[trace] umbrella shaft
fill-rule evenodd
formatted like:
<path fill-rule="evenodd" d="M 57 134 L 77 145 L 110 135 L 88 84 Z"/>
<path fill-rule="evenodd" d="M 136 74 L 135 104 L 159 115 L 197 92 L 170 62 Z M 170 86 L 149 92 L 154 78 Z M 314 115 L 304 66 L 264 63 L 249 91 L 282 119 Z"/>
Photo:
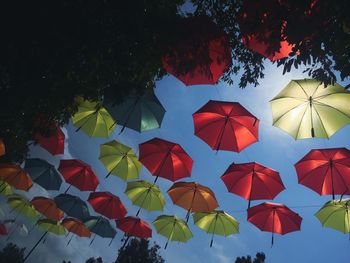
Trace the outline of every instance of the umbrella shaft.
<path fill-rule="evenodd" d="M 45 237 L 48 232 L 46 231 L 41 237 L 38 241 L 29 252 L 24 259 L 23 262 L 25 262 L 29 257 L 35 249 L 40 243 L 44 237 Z"/>

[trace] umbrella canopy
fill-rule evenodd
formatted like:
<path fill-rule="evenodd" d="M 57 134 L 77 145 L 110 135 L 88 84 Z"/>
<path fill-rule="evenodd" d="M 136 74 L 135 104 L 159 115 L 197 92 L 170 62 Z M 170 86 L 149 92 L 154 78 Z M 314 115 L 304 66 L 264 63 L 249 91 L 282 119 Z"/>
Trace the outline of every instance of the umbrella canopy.
<path fill-rule="evenodd" d="M 174 204 L 179 206 L 187 210 L 189 215 L 190 212 L 210 212 L 217 208 L 218 204 L 214 193 L 211 189 L 195 182 L 177 182 L 172 185 L 168 191 L 167 191 Z"/>
<path fill-rule="evenodd" d="M 17 211 L 17 212 L 22 214 L 28 218 L 31 219 L 35 219 L 38 215 L 37 211 L 34 208 L 30 202 L 26 198 L 19 195 L 11 195 L 13 196 L 9 196 L 7 200 L 8 205 L 13 208 L 13 210 Z"/>
<path fill-rule="evenodd" d="M 59 190 L 61 186 L 62 182 L 61 176 L 59 174 L 54 166 L 45 160 L 37 158 L 32 158 L 34 159 L 26 159 L 25 164 L 24 170 L 28 173 L 34 182 L 38 184 L 42 187 L 47 190 Z"/>
<path fill-rule="evenodd" d="M 210 84 L 215 84 L 223 74 L 232 64 L 231 51 L 228 36 L 213 22 L 207 16 L 199 16 L 195 17 L 182 18 L 173 30 L 178 31 L 181 36 L 177 42 L 170 44 L 167 53 L 162 59 L 164 69 L 169 73 L 175 76 L 187 86 L 191 85 Z"/>
<path fill-rule="evenodd" d="M 334 229 L 341 232 L 346 233 L 350 233 L 350 217 L 349 213 L 350 203 L 350 199 L 346 199 L 342 200 L 332 200 L 327 202 L 323 206 L 315 215 L 319 220 L 321 222 L 322 226 Z"/>
<path fill-rule="evenodd" d="M 333 195 L 333 200 L 335 194 L 350 194 L 350 151 L 345 148 L 331 148 L 329 149 L 313 149 L 294 165 L 298 176 L 298 182 L 308 187 L 321 195 Z"/>
<path fill-rule="evenodd" d="M 92 170 L 91 166 L 81 161 L 81 160 L 72 159 L 70 160 L 61 160 L 58 170 L 62 175 L 67 183 L 71 184 L 77 188 L 82 191 L 95 191 L 99 183 L 99 179 Z"/>
<path fill-rule="evenodd" d="M 154 129 L 159 128 L 163 119 L 165 112 L 164 108 L 158 99 L 153 92 L 151 93 L 146 93 L 142 95 L 132 94 L 125 98 L 122 103 L 115 106 L 106 106 L 106 107 L 117 123 L 123 127 L 121 133 L 125 127 L 132 129 L 139 132 L 142 132 Z"/>
<path fill-rule="evenodd" d="M 133 236 L 141 238 L 147 238 L 152 237 L 152 230 L 150 226 L 149 226 L 147 222 L 137 217 L 130 216 L 117 220 L 116 221 L 116 226 L 123 231 L 124 231 L 127 236 Z"/>
<path fill-rule="evenodd" d="M 313 137 L 322 138 L 328 138 L 344 126 L 350 123 L 350 108 L 346 106 L 350 98 L 350 93 L 337 83 L 333 85 L 328 85 L 325 89 L 321 82 L 311 79 L 304 79 L 302 80 L 293 80 L 276 96 L 271 101 L 273 119 L 273 125 L 283 130 L 296 139 L 313 138 Z"/>
<path fill-rule="evenodd" d="M 86 226 L 83 222 L 77 219 L 71 218 L 65 218 L 64 220 L 63 218 L 62 224 L 66 229 L 68 231 L 77 235 L 81 237 L 89 237 L 91 236 L 91 232 Z"/>
<path fill-rule="evenodd" d="M 149 211 L 162 211 L 165 204 L 165 200 L 158 186 L 155 185 L 143 180 L 138 181 L 128 182 L 126 188 L 125 193 L 132 202 L 133 204 L 138 206 Z"/>
<path fill-rule="evenodd" d="M 81 129 L 90 137 L 101 137 L 106 138 L 110 136 L 114 129 L 113 127 L 115 122 L 111 116 L 105 108 L 100 104 L 102 103 L 86 100 L 81 97 L 77 97 L 76 102 L 78 106 L 78 112 L 73 115 L 72 118 L 73 124 L 78 127 L 77 131 Z"/>
<path fill-rule="evenodd" d="M 283 235 L 295 231 L 299 231 L 301 226 L 302 218 L 296 213 L 291 210 L 286 206 L 281 204 L 266 202 L 253 207 L 248 209 L 248 216 L 247 220 L 251 223 L 258 227 L 261 231 L 272 232 L 272 246 L 274 241 L 274 233 Z"/>
<path fill-rule="evenodd" d="M 115 175 L 126 181 L 131 179 L 135 179 L 139 177 L 142 166 L 133 150 L 129 147 L 114 140 L 111 141 L 104 144 L 100 145 L 100 153 L 99 160 L 103 163 L 106 168 L 108 172 L 107 178 L 111 174 Z"/>
<path fill-rule="evenodd" d="M 249 201 L 249 206 L 251 200 L 274 199 L 276 195 L 285 189 L 285 188 L 281 179 L 279 173 L 269 168 L 254 162 L 249 163 L 233 164 L 232 163 L 229 167 L 221 177 L 227 188 L 229 192 L 236 194 L 240 196 Z"/>
<path fill-rule="evenodd" d="M 44 231 L 56 234 L 57 235 L 65 235 L 65 229 L 61 224 L 60 222 L 54 220 L 46 219 L 41 219 L 37 221 L 37 226 Z"/>
<path fill-rule="evenodd" d="M 50 130 L 50 136 L 46 137 L 41 134 L 37 133 L 35 136 L 35 139 L 39 145 L 53 155 L 64 154 L 64 146 L 65 136 L 60 127 L 56 125 L 51 125 Z"/>
<path fill-rule="evenodd" d="M 27 226 L 25 224 L 15 220 L 6 220 L 3 222 L 6 228 L 8 233 L 9 233 L 11 232 L 10 236 L 16 232 L 21 236 L 24 237 L 28 236 L 29 231 L 28 230 Z"/>
<path fill-rule="evenodd" d="M 12 188 L 7 182 L 0 180 L 0 194 L 7 196 L 12 195 L 13 193 Z"/>
<path fill-rule="evenodd" d="M 5 225 L 1 223 L 0 224 L 0 235 L 7 235 L 8 233 L 8 232 Z"/>
<path fill-rule="evenodd" d="M 43 215 L 48 219 L 52 220 L 59 221 L 64 217 L 64 212 L 60 209 L 56 205 L 55 201 L 49 198 L 43 197 L 37 196 L 39 197 L 34 197 L 31 201 L 31 203 L 35 209 L 37 211 Z"/>
<path fill-rule="evenodd" d="M 139 152 L 140 154 L 139 159 L 144 166 L 149 170 L 151 174 L 157 178 L 162 177 L 171 181 L 175 181 L 182 178 L 191 176 L 193 161 L 192 159 L 184 150 L 179 144 L 173 143 L 159 138 L 155 138 L 150 140 L 139 145 Z"/>
<path fill-rule="evenodd" d="M 258 134 L 259 120 L 248 111 L 240 104 L 236 102 L 217 101 L 211 100 L 193 114 L 195 135 L 202 139 L 205 142 L 214 150 L 223 150 L 239 152 L 250 145 L 258 141 Z"/>
<path fill-rule="evenodd" d="M 207 213 L 197 213 L 193 215 L 193 219 L 195 224 L 200 228 L 207 232 L 212 234 L 212 237 L 210 245 L 211 247 L 213 243 L 213 238 L 214 234 L 218 235 L 227 236 L 239 233 L 239 222 L 233 217 L 225 212 L 221 210 L 216 210 L 218 211 L 214 211 Z"/>
<path fill-rule="evenodd" d="M 58 208 L 65 212 L 68 216 L 74 217 L 82 220 L 90 216 L 88 208 L 85 202 L 79 198 L 79 197 L 68 194 L 60 194 L 54 198 L 54 200 Z"/>
<path fill-rule="evenodd" d="M 0 178 L 1 180 L 6 182 L 17 189 L 27 191 L 31 188 L 33 184 L 31 179 L 27 172 L 22 169 L 19 165 L 8 163 L 0 163 Z"/>
<path fill-rule="evenodd" d="M 116 234 L 116 230 L 112 227 L 108 220 L 100 216 L 99 217 L 95 216 L 89 216 L 84 222 L 84 223 L 88 228 L 90 231 L 104 238 L 114 238 Z"/>
<path fill-rule="evenodd" d="M 2 139 L 0 139 L 0 157 L 4 155 L 5 155 L 6 151 L 5 145 Z"/>
<path fill-rule="evenodd" d="M 119 219 L 124 218 L 127 213 L 127 211 L 125 207 L 118 197 L 114 195 L 109 192 L 92 192 L 94 193 L 90 193 L 88 201 L 95 211 L 105 216 L 110 219 Z"/>
<path fill-rule="evenodd" d="M 170 241 L 186 242 L 191 238 L 192 238 L 192 233 L 188 227 L 185 221 L 182 220 L 176 216 L 164 215 L 160 215 L 162 216 L 158 216 L 153 222 L 154 227 L 155 226 L 157 233 L 167 238 L 167 242 L 165 246 L 165 250 L 167 246 L 170 239 Z"/>

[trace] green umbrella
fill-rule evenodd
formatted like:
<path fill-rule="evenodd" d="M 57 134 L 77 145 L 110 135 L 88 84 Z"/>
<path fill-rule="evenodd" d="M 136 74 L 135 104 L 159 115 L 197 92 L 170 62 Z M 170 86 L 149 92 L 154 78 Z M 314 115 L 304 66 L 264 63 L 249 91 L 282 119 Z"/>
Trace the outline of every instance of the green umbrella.
<path fill-rule="evenodd" d="M 149 211 L 162 211 L 165 204 L 165 200 L 159 188 L 159 187 L 144 180 L 139 181 L 127 182 L 127 187 L 125 191 L 126 194 L 133 204 L 139 206 L 140 208 L 137 213 L 136 216 L 139 214 L 141 207 Z"/>
<path fill-rule="evenodd" d="M 154 129 L 159 128 L 163 119 L 165 112 L 164 108 L 153 92 L 149 94 L 139 95 L 134 94 L 127 97 L 122 103 L 115 106 L 106 106 L 111 114 L 118 124 L 123 126 L 121 132 L 127 127 L 136 131 L 141 132 Z"/>
<path fill-rule="evenodd" d="M 273 125 L 283 130 L 296 139 L 301 139 L 314 137 L 323 138 L 328 138 L 344 126 L 350 123 L 350 107 L 347 105 L 350 100 L 350 92 L 346 90 L 338 84 L 330 85 L 325 88 L 321 82 L 311 79 L 306 79 L 302 80 L 293 80 L 275 97 L 271 101 L 273 120 Z"/>
<path fill-rule="evenodd" d="M 206 213 L 196 213 L 193 215 L 194 223 L 200 228 L 207 232 L 212 234 L 211 242 L 210 243 L 210 247 L 212 247 L 214 234 L 219 235 L 226 236 L 239 233 L 239 222 L 233 217 L 225 212 L 221 210 L 217 210 L 212 212 Z"/>
<path fill-rule="evenodd" d="M 105 138 L 109 137 L 113 130 L 112 126 L 115 122 L 111 116 L 103 106 L 99 102 L 95 102 L 87 100 L 85 100 L 81 97 L 77 97 L 76 101 L 78 105 L 78 111 L 72 118 L 73 124 L 78 127 L 77 131 L 81 129 L 90 137 L 101 137 Z"/>
<path fill-rule="evenodd" d="M 187 242 L 192 236 L 192 233 L 188 227 L 185 221 L 177 217 L 178 216 L 160 215 L 162 216 L 158 216 L 153 222 L 154 227 L 155 226 L 157 233 L 166 237 L 167 238 L 167 242 L 165 246 L 165 250 L 166 249 L 169 241 Z"/>
<path fill-rule="evenodd" d="M 7 202 L 13 209 L 14 210 L 24 215 L 28 218 L 31 219 L 35 219 L 39 215 L 32 205 L 29 200 L 26 199 L 26 198 L 19 195 L 12 195 L 8 197 Z"/>
<path fill-rule="evenodd" d="M 101 216 L 90 216 L 84 220 L 84 223 L 89 230 L 95 234 L 94 238 L 91 240 L 90 245 L 92 244 L 97 234 L 98 236 L 105 238 L 111 238 L 110 245 L 116 235 L 116 231 L 111 225 L 109 221 L 105 218 Z"/>
<path fill-rule="evenodd" d="M 341 232 L 346 233 L 350 233 L 350 216 L 349 212 L 350 206 L 350 199 L 345 199 L 343 200 L 332 200 L 327 202 L 323 206 L 315 215 L 319 220 L 324 227 L 332 228 Z"/>
<path fill-rule="evenodd" d="M 111 174 L 115 175 L 119 177 L 125 181 L 132 179 L 138 178 L 141 170 L 142 166 L 134 152 L 131 148 L 118 142 L 114 140 L 101 145 L 100 146 L 100 154 L 99 159 L 104 165 L 109 173 L 106 177 L 107 177 Z"/>
<path fill-rule="evenodd" d="M 12 188 L 7 182 L 0 180 L 0 194 L 7 196 L 12 195 L 13 193 Z"/>

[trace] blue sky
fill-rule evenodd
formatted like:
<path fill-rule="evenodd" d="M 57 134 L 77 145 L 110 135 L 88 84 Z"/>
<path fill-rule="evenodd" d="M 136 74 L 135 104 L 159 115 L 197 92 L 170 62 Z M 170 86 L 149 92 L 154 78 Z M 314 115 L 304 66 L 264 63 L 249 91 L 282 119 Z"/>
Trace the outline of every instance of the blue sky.
<path fill-rule="evenodd" d="M 107 139 L 91 139 L 81 132 L 76 133 L 72 124 L 65 126 L 64 131 L 67 137 L 65 155 L 53 157 L 38 146 L 31 147 L 31 157 L 38 157 L 46 159 L 57 167 L 60 159 L 77 158 L 89 163 L 100 178 L 101 183 L 97 190 L 103 191 L 108 190 L 121 198 L 131 215 L 135 215 L 138 207 L 133 206 L 123 193 L 127 184 L 117 177 L 104 178 L 107 172 L 98 159 L 99 153 L 99 145 L 114 139 L 132 147 L 138 154 L 138 144 L 154 137 L 160 137 L 180 144 L 194 160 L 192 176 L 183 181 L 196 181 L 211 188 L 215 193 L 221 209 L 235 217 L 240 223 L 240 234 L 227 237 L 215 236 L 213 248 L 209 248 L 210 236 L 194 225 L 191 218 L 188 224 L 193 233 L 193 238 L 186 243 L 171 242 L 166 251 L 163 248 L 167 239 L 157 234 L 153 227 L 153 239 L 162 247 L 161 254 L 167 262 L 213 262 L 224 263 L 233 262 L 237 256 L 254 255 L 261 250 L 266 254 L 267 262 L 283 262 L 287 263 L 304 262 L 331 262 L 346 263 L 350 255 L 348 236 L 331 229 L 323 228 L 314 214 L 331 196 L 321 197 L 311 190 L 297 183 L 297 177 L 293 165 L 313 148 L 349 147 L 350 126 L 344 128 L 328 140 L 322 139 L 310 139 L 297 141 L 282 131 L 272 126 L 272 119 L 269 101 L 292 79 L 308 78 L 300 69 L 282 76 L 282 69 L 266 61 L 266 75 L 258 87 L 249 86 L 243 90 L 238 88 L 237 81 L 231 87 L 223 83 L 213 86 L 205 85 L 186 87 L 174 77 L 168 76 L 157 83 L 155 93 L 167 111 L 164 118 L 161 129 L 150 131 L 140 134 L 128 129 L 119 135 L 120 127 Z M 271 248 L 271 233 L 262 232 L 253 225 L 246 221 L 246 213 L 247 201 L 228 192 L 220 177 L 232 162 L 238 163 L 255 161 L 279 171 L 286 189 L 275 198 L 274 202 L 284 203 L 302 216 L 303 220 L 300 232 L 294 232 L 283 236 L 275 235 L 275 247 Z M 238 101 L 252 113 L 260 119 L 259 142 L 250 146 L 238 154 L 224 151 L 215 152 L 205 143 L 194 135 L 192 114 L 209 100 Z M 112 246 L 108 246 L 110 240 L 97 237 L 91 247 L 86 239 L 74 238 L 70 246 L 66 247 L 67 238 L 51 236 L 33 254 L 29 262 L 44 262 L 61 263 L 63 259 L 77 263 L 84 262 L 90 256 L 102 256 L 105 262 L 114 262 L 123 233 L 119 230 Z M 163 214 L 175 214 L 184 218 L 187 212 L 173 205 L 166 192 L 173 183 L 161 178 L 157 182 L 163 192 L 167 202 Z M 28 237 L 15 236 L 12 240 L 21 245 L 30 247 L 40 236 L 42 232 L 36 230 Z M 30 199 L 34 195 L 46 195 L 54 197 L 58 192 L 48 193 L 36 185 L 27 195 Z M 140 217 L 151 223 L 161 213 L 141 211 Z M 141 175 L 142 179 L 151 181 L 154 179 L 143 166 Z M 80 195 L 85 201 L 89 195 L 71 188 L 70 193 Z M 253 201 L 252 206 L 264 201 Z M 60 191 L 65 190 L 68 185 L 64 184 Z M 1 238 L 0 242 L 4 245 L 5 239 Z M 91 214 L 95 213 L 90 208 Z"/>

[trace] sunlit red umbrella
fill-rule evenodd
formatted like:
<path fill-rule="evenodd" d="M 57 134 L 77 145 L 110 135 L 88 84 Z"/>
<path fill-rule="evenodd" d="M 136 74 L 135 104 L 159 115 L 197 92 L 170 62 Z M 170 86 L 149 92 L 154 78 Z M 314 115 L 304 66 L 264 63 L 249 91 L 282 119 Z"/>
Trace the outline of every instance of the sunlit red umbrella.
<path fill-rule="evenodd" d="M 27 191 L 32 187 L 33 183 L 30 177 L 19 165 L 8 163 L 1 163 L 0 166 L 0 178 L 1 180 L 6 182 L 17 189 Z"/>
<path fill-rule="evenodd" d="M 193 114 L 195 134 L 209 145 L 213 150 L 223 150 L 239 152 L 248 146 L 258 141 L 258 132 L 259 120 L 242 106 L 237 102 L 217 101 L 211 100 Z"/>
<path fill-rule="evenodd" d="M 105 216 L 110 219 L 119 219 L 124 218 L 127 213 L 127 211 L 125 207 L 118 197 L 114 195 L 109 192 L 92 192 L 94 193 L 90 193 L 88 201 L 91 205 L 95 211 Z"/>
<path fill-rule="evenodd" d="M 139 159 L 142 164 L 149 170 L 152 175 L 156 177 L 155 182 L 158 177 L 162 177 L 171 181 L 175 181 L 182 178 L 191 176 L 193 162 L 192 158 L 188 155 L 180 145 L 175 143 L 158 138 L 155 138 L 150 140 L 139 145 Z"/>
<path fill-rule="evenodd" d="M 141 238 L 147 238 L 152 236 L 152 230 L 148 223 L 137 217 L 130 216 L 117 220 L 116 221 L 116 226 L 123 231 L 124 231 L 127 236 L 133 236 Z"/>
<path fill-rule="evenodd" d="M 6 151 L 5 149 L 5 145 L 2 139 L 0 139 L 0 157 L 4 155 L 5 155 Z"/>
<path fill-rule="evenodd" d="M 299 215 L 291 210 L 286 206 L 282 204 L 266 202 L 253 207 L 248 209 L 248 216 L 247 220 L 253 224 L 257 227 L 262 231 L 268 232 L 272 232 L 272 238 L 271 243 L 273 246 L 274 240 L 274 233 L 283 235 L 292 232 L 300 230 L 302 219 Z"/>
<path fill-rule="evenodd" d="M 250 207 L 250 201 L 252 200 L 273 199 L 279 193 L 285 189 L 285 188 L 278 172 L 270 168 L 264 166 L 260 164 L 253 162 L 249 162 L 251 163 L 231 164 L 229 167 L 221 177 L 225 184 L 229 192 L 236 194 L 249 201 L 248 208 Z"/>
<path fill-rule="evenodd" d="M 38 196 L 40 197 L 34 197 L 31 201 L 31 203 L 35 209 L 43 215 L 48 219 L 59 221 L 64 217 L 64 212 L 60 209 L 56 205 L 55 201 L 49 198 Z"/>
<path fill-rule="evenodd" d="M 0 224 L 0 235 L 8 235 L 8 232 L 5 225 L 1 223 Z"/>
<path fill-rule="evenodd" d="M 329 149 L 313 149 L 294 165 L 298 176 L 298 182 L 308 187 L 321 195 L 328 195 L 332 194 L 334 200 L 336 194 L 342 195 L 350 193 L 350 151 L 345 148 L 331 148 Z"/>
<path fill-rule="evenodd" d="M 91 236 L 91 232 L 83 222 L 77 219 L 73 218 L 65 218 L 64 220 L 63 218 L 62 224 L 66 229 L 69 232 L 79 236 L 80 237 L 89 237 Z M 72 236 L 68 242 L 67 245 L 70 243 L 73 237 L 73 234 Z"/>
<path fill-rule="evenodd" d="M 204 84 L 215 84 L 232 63 L 231 50 L 228 36 L 213 22 L 208 17 L 202 16 L 197 17 L 190 17 L 182 19 L 175 26 L 175 28 L 181 36 L 179 40 L 175 40 L 168 48 L 167 53 L 162 59 L 164 69 L 169 73 L 173 75 L 183 82 L 186 86 Z"/>
<path fill-rule="evenodd" d="M 91 166 L 79 160 L 74 159 L 70 160 L 61 160 L 58 170 L 62 175 L 67 183 L 71 184 L 77 188 L 82 191 L 95 191 L 99 183 L 99 179 L 92 170 Z"/>
<path fill-rule="evenodd" d="M 61 129 L 61 128 L 56 125 L 51 125 L 50 130 L 50 135 L 47 137 L 42 135 L 38 133 L 35 135 L 35 139 L 39 145 L 53 155 L 64 154 L 64 146 L 65 136 Z"/>

